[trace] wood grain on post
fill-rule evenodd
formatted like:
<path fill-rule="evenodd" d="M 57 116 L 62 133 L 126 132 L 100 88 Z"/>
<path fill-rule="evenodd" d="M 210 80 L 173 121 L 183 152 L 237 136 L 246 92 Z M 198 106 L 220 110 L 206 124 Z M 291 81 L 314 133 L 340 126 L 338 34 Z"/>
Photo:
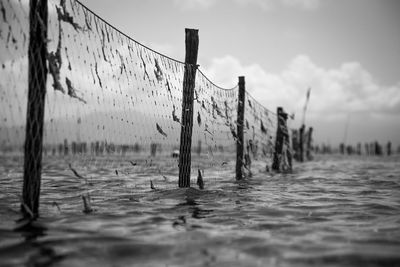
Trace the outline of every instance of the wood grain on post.
<path fill-rule="evenodd" d="M 300 127 L 299 134 L 299 161 L 302 162 L 304 161 L 304 144 L 305 130 L 305 126 L 304 124 Z"/>
<path fill-rule="evenodd" d="M 22 197 L 21 210 L 25 217 L 38 217 L 41 179 L 43 138 L 44 111 L 47 73 L 46 61 L 47 49 L 47 29 L 48 13 L 47 0 L 30 0 L 30 35 L 28 53 L 28 81 L 29 85 L 28 92 L 27 115 L 26 124 L 26 132 L 24 150 L 24 176 Z"/>
<path fill-rule="evenodd" d="M 313 127 L 310 127 L 308 132 L 307 133 L 307 142 L 306 147 L 307 145 L 306 152 L 306 156 L 307 160 L 312 160 L 312 153 L 311 155 L 312 147 L 312 141 Z"/>
<path fill-rule="evenodd" d="M 178 187 L 190 187 L 191 159 L 192 130 L 193 126 L 193 109 L 194 95 L 195 81 L 197 66 L 198 47 L 199 43 L 198 30 L 194 29 L 185 29 L 185 43 L 186 51 L 183 84 L 182 113 L 181 128 L 179 162 L 179 176 Z"/>
<path fill-rule="evenodd" d="M 283 108 L 278 106 L 277 111 L 277 128 L 274 153 L 273 159 L 272 170 L 276 171 L 280 171 L 280 164 L 282 153 L 284 137 L 283 128 Z"/>
<path fill-rule="evenodd" d="M 243 177 L 242 169 L 243 163 L 243 150 L 244 146 L 243 135 L 244 118 L 245 96 L 245 77 L 240 75 L 239 80 L 238 105 L 237 120 L 237 129 L 236 152 L 236 180 L 241 180 Z"/>

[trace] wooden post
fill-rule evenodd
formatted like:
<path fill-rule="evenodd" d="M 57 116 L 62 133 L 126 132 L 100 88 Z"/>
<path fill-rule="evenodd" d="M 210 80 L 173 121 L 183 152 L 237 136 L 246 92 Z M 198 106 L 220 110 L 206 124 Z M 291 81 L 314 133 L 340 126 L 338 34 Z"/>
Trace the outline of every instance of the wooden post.
<path fill-rule="evenodd" d="M 304 161 L 304 144 L 305 126 L 304 124 L 300 127 L 299 134 L 299 161 L 302 162 Z"/>
<path fill-rule="evenodd" d="M 26 128 L 26 132 L 24 150 L 24 175 L 21 210 L 25 217 L 38 217 L 41 180 L 43 137 L 44 111 L 47 73 L 46 61 L 47 49 L 47 29 L 48 15 L 47 0 L 30 0 L 30 35 L 28 53 L 28 69 L 29 67 L 28 80 L 29 85 L 28 94 Z"/>
<path fill-rule="evenodd" d="M 185 29 L 185 44 L 186 48 L 185 65 L 183 83 L 182 113 L 180 142 L 179 165 L 179 176 L 178 187 L 190 187 L 191 161 L 192 128 L 193 126 L 193 107 L 194 97 L 195 79 L 197 67 L 197 60 L 199 40 L 198 34 L 198 30 L 194 29 Z"/>
<path fill-rule="evenodd" d="M 387 156 L 391 156 L 392 152 L 392 145 L 390 141 L 389 141 L 386 146 L 386 148 Z M 361 144 L 360 145 L 361 147 Z"/>
<path fill-rule="evenodd" d="M 306 156 L 307 160 L 312 160 L 311 149 L 312 151 L 312 141 L 313 127 L 310 127 L 308 132 L 307 135 L 307 143 Z"/>
<path fill-rule="evenodd" d="M 236 152 L 237 155 L 236 160 L 236 180 L 241 180 L 243 177 L 242 169 L 243 163 L 243 150 L 244 146 L 243 135 L 244 118 L 245 98 L 245 77 L 240 75 L 239 80 L 238 105 L 237 120 L 237 129 Z"/>
<path fill-rule="evenodd" d="M 274 155 L 273 159 L 272 170 L 276 171 L 280 171 L 280 165 L 282 153 L 284 137 L 283 129 L 283 116 L 284 112 L 282 107 L 278 107 L 277 110 L 277 128 L 275 144 Z"/>
<path fill-rule="evenodd" d="M 272 169 L 278 172 L 284 171 L 285 172 L 292 172 L 292 153 L 290 145 L 289 135 L 289 131 L 287 125 L 288 114 L 284 111 L 282 107 L 277 107 L 277 129 L 275 146 L 273 162 Z"/>
<path fill-rule="evenodd" d="M 298 130 L 296 129 L 292 129 L 292 144 L 293 158 L 298 161 L 299 160 L 298 156 L 299 152 L 298 149 L 299 151 L 298 138 Z"/>

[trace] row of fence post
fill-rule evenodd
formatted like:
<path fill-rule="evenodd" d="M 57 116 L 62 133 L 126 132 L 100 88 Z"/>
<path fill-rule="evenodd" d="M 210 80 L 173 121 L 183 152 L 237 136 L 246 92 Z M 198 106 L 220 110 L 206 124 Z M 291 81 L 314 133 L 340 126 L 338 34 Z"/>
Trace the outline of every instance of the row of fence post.
<path fill-rule="evenodd" d="M 24 176 L 21 209 L 25 217 L 31 217 L 35 218 L 38 216 L 42 161 L 44 113 L 47 71 L 46 65 L 47 45 L 47 24 L 48 18 L 47 1 L 37 0 L 30 0 L 30 34 L 28 55 L 29 63 L 29 83 L 26 131 L 24 150 Z M 179 161 L 179 174 L 178 187 L 190 187 L 192 130 L 193 126 L 193 109 L 195 82 L 197 67 L 197 60 L 199 40 L 198 35 L 198 30 L 192 29 L 185 29 L 185 43 L 186 49 L 183 85 L 182 112 Z M 237 122 L 236 159 L 236 180 L 243 179 L 243 155 L 244 141 L 243 134 L 245 110 L 245 78 L 241 75 L 239 82 Z M 274 170 L 280 171 L 280 164 L 283 145 L 288 138 L 285 115 L 282 108 L 278 108 L 278 120 L 276 146 L 274 157 Z"/>
<path fill-rule="evenodd" d="M 312 160 L 313 156 L 312 157 L 313 146 L 312 141 L 313 143 L 313 127 L 309 127 L 308 131 L 306 131 L 306 127 L 304 124 L 298 129 L 293 129 L 292 132 L 292 150 L 294 154 L 293 156 L 296 160 L 300 162 L 304 162 L 306 160 Z"/>
<path fill-rule="evenodd" d="M 178 183 L 179 187 L 190 187 L 191 159 L 191 150 L 193 119 L 193 102 L 197 64 L 198 44 L 199 40 L 198 35 L 198 30 L 192 29 L 186 29 L 186 38 L 185 42 L 186 46 L 185 67 L 183 87 L 182 118 L 182 126 L 180 142 L 179 167 L 179 179 Z M 291 157 L 289 137 L 287 126 L 287 116 L 282 107 L 278 107 L 277 112 L 277 130 L 272 169 L 276 171 L 291 170 Z M 244 127 L 245 105 L 245 77 L 240 75 L 238 83 L 238 99 L 237 118 L 236 122 L 237 126 L 236 139 L 236 180 L 243 179 L 244 141 Z M 283 158 L 282 154 L 286 155 L 287 163 L 285 167 L 282 167 Z M 284 154 L 284 144 L 286 144 L 285 150 L 288 155 Z"/>

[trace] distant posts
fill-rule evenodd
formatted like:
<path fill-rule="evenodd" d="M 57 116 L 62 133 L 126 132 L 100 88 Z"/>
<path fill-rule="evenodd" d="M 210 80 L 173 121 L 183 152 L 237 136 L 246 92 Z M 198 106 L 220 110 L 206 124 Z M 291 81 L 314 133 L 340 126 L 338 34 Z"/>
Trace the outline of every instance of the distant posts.
<path fill-rule="evenodd" d="M 287 113 L 284 112 L 282 107 L 277 107 L 277 131 L 276 136 L 274 153 L 273 160 L 272 169 L 278 172 L 283 171 L 290 171 L 292 167 L 292 159 L 289 142 L 289 135 L 287 127 Z"/>
<path fill-rule="evenodd" d="M 306 147 L 307 145 L 306 152 L 306 156 L 307 160 L 312 160 L 312 154 L 311 156 L 312 146 L 312 141 L 313 127 L 310 127 L 308 132 L 307 133 L 307 142 Z"/>
<path fill-rule="evenodd" d="M 370 144 L 366 143 L 364 145 L 365 154 L 368 156 L 370 155 L 369 145 Z"/>
<path fill-rule="evenodd" d="M 339 148 L 340 154 L 344 155 L 345 151 L 345 147 L 344 143 L 340 143 Z"/>
<path fill-rule="evenodd" d="M 242 169 L 243 165 L 243 150 L 244 146 L 243 135 L 244 118 L 245 96 L 245 77 L 240 75 L 239 80 L 238 105 L 237 120 L 237 128 L 236 151 L 236 180 L 241 180 L 243 177 Z"/>
<path fill-rule="evenodd" d="M 47 1 L 37 0 L 30 0 L 30 13 L 29 17 L 30 21 L 29 35 L 28 62 L 28 97 L 26 126 L 24 150 L 24 176 L 21 209 L 24 217 L 37 218 L 39 211 L 39 203 L 41 179 L 42 160 L 43 138 L 44 111 L 47 73 L 46 61 L 47 49 L 47 34 L 48 12 Z"/>
<path fill-rule="evenodd" d="M 357 155 L 361 155 L 361 143 L 357 143 L 357 146 L 356 151 Z"/>
<path fill-rule="evenodd" d="M 150 146 L 150 153 L 152 157 L 155 157 L 157 152 L 157 144 L 155 143 L 151 143 Z"/>
<path fill-rule="evenodd" d="M 305 130 L 305 126 L 304 124 L 300 127 L 299 132 L 299 154 L 298 158 L 300 162 L 303 162 L 304 160 L 304 142 Z"/>
<path fill-rule="evenodd" d="M 299 161 L 299 137 L 298 139 L 299 131 L 296 129 L 292 129 L 292 144 L 293 158 L 298 161 Z"/>
<path fill-rule="evenodd" d="M 191 159 L 192 129 L 193 127 L 193 105 L 194 97 L 195 79 L 197 67 L 197 60 L 199 40 L 198 34 L 198 30 L 192 29 L 185 29 L 185 44 L 186 48 L 185 65 L 183 83 L 182 113 L 180 142 L 179 165 L 179 176 L 178 187 L 190 187 Z"/>
<path fill-rule="evenodd" d="M 388 156 L 391 156 L 392 152 L 392 145 L 390 141 L 389 141 L 386 146 L 386 151 Z"/>

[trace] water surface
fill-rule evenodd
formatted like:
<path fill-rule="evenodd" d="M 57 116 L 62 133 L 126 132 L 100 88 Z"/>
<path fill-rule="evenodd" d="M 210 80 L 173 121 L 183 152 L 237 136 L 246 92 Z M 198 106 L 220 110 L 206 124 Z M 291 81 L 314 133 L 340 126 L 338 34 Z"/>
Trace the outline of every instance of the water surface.
<path fill-rule="evenodd" d="M 206 168 L 204 172 L 205 190 L 197 189 L 194 176 L 191 189 L 178 189 L 176 168 L 157 160 L 150 164 L 143 161 L 134 166 L 130 164 L 121 164 L 112 168 L 88 167 L 79 173 L 86 179 L 77 178 L 61 159 L 45 160 L 41 200 L 41 216 L 35 228 L 16 231 L 21 187 L 20 157 L 2 157 L 0 187 L 0 266 L 400 266 L 400 160 L 399 156 L 378 158 L 325 156 L 303 164 L 295 164 L 294 174 L 277 174 L 265 173 L 263 162 L 253 165 L 253 177 L 241 182 L 234 181 L 234 162 L 230 161 L 226 164 L 215 164 L 214 168 Z M 83 213 L 82 195 L 91 197 L 92 213 Z M 149 188 L 151 179 L 157 190 Z"/>

